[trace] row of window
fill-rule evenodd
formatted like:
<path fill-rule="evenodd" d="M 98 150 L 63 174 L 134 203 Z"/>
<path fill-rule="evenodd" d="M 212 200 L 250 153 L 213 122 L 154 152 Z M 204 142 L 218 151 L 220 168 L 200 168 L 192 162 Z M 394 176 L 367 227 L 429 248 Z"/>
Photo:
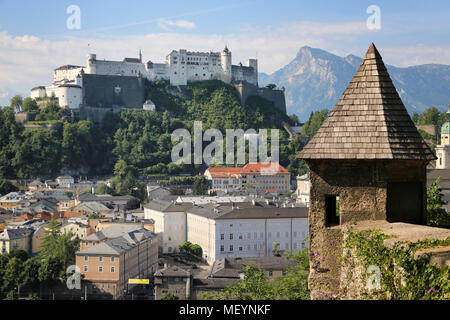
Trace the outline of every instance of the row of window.
<path fill-rule="evenodd" d="M 253 251 L 263 250 L 263 246 L 260 244 L 254 244 L 253 247 Z M 233 252 L 234 251 L 234 247 L 233 245 L 229 245 L 229 252 Z M 220 252 L 224 252 L 225 251 L 225 247 L 226 246 L 222 245 L 220 247 Z M 243 246 L 239 246 L 237 250 L 241 252 L 244 251 L 244 247 Z M 298 249 L 298 244 L 294 242 L 293 247 L 294 250 Z M 302 249 L 306 247 L 305 241 L 300 244 Z M 245 251 L 251 251 L 251 245 L 247 245 L 247 250 Z M 289 244 L 287 243 L 285 243 L 285 249 L 288 250 L 289 248 Z"/>
<path fill-rule="evenodd" d="M 232 233 L 229 234 L 229 239 L 232 240 L 234 239 L 234 234 Z M 225 238 L 225 234 L 221 234 L 220 236 L 220 240 L 224 240 Z M 244 237 L 241 233 L 238 237 L 239 240 L 243 240 Z M 276 238 L 280 238 L 281 234 L 282 233 L 278 232 L 276 234 Z M 260 237 L 261 239 L 264 238 L 264 233 L 262 232 L 260 232 Z M 251 233 L 248 233 L 247 235 L 247 239 L 251 239 Z M 285 237 L 288 238 L 289 238 L 289 232 L 285 232 Z M 298 233 L 297 232 L 293 232 L 293 237 L 297 237 Z M 257 232 L 254 232 L 254 239 L 257 239 Z M 270 238 L 272 237 L 272 233 L 270 232 L 268 232 L 268 237 Z M 307 233 L 303 232 L 302 232 L 302 237 L 305 237 Z"/>
<path fill-rule="evenodd" d="M 99 256 L 98 259 L 99 262 L 103 262 L 104 261 L 103 256 Z M 111 262 L 114 262 L 115 261 L 115 257 L 113 256 L 111 256 L 110 259 Z M 84 256 L 84 261 L 89 261 L 89 256 Z"/>
<path fill-rule="evenodd" d="M 115 267 L 113 266 L 110 267 L 110 272 L 113 273 L 115 273 Z M 103 272 L 103 266 L 99 266 L 98 268 L 98 272 Z M 84 272 L 88 272 L 88 266 L 86 265 L 84 265 Z"/>

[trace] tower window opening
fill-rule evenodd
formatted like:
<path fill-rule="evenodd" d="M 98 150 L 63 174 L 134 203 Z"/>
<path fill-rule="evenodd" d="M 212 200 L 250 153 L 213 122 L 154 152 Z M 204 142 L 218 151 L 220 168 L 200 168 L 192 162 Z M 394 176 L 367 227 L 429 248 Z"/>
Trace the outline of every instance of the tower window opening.
<path fill-rule="evenodd" d="M 332 226 L 339 225 L 340 223 L 340 200 L 339 196 L 326 196 L 326 225 L 327 227 Z"/>

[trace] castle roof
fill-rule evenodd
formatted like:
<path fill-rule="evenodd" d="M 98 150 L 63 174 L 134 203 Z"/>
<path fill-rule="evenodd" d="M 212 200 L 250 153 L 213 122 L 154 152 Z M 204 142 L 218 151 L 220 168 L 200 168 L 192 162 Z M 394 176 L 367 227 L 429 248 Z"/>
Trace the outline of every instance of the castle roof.
<path fill-rule="evenodd" d="M 372 43 L 353 78 L 336 105 L 313 138 L 297 156 L 301 159 L 381 159 L 432 160 L 436 158 L 417 130 L 394 86 L 381 57 L 374 44 Z"/>
<path fill-rule="evenodd" d="M 55 71 L 58 70 L 67 70 L 74 69 L 83 68 L 82 66 L 72 65 L 65 65 L 61 66 L 55 69 Z"/>

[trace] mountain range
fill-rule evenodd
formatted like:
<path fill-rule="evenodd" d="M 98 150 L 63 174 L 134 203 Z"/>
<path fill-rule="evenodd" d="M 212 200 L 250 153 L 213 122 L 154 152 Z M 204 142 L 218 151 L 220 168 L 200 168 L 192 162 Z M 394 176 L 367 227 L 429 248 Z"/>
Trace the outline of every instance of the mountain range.
<path fill-rule="evenodd" d="M 279 88 L 284 87 L 288 114 L 296 114 L 302 122 L 308 120 L 311 111 L 321 110 L 325 108 L 332 109 L 358 69 L 362 59 L 354 55 L 343 57 L 338 56 L 321 49 L 304 46 L 299 51 L 294 59 L 284 67 L 269 75 L 264 73 L 259 73 L 259 86 L 265 86 L 270 83 L 276 84 Z M 401 98 L 409 113 L 424 111 L 428 107 L 434 106 L 441 110 L 445 110 L 450 102 L 450 66 L 439 64 L 425 64 L 403 68 L 385 65 Z"/>

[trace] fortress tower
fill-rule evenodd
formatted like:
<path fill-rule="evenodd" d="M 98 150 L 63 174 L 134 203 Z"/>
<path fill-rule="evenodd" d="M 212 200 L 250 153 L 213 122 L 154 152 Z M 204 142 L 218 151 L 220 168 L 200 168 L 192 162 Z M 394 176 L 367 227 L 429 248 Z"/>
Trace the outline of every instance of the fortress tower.
<path fill-rule="evenodd" d="M 96 64 L 96 54 L 88 54 L 87 57 L 87 62 L 86 73 L 91 74 L 95 74 L 97 73 Z"/>
<path fill-rule="evenodd" d="M 232 57 L 231 53 L 227 47 L 226 45 L 223 51 L 222 51 L 220 55 L 221 59 L 221 65 L 223 70 L 224 76 L 224 77 L 223 81 L 229 83 L 231 82 L 232 76 Z"/>

